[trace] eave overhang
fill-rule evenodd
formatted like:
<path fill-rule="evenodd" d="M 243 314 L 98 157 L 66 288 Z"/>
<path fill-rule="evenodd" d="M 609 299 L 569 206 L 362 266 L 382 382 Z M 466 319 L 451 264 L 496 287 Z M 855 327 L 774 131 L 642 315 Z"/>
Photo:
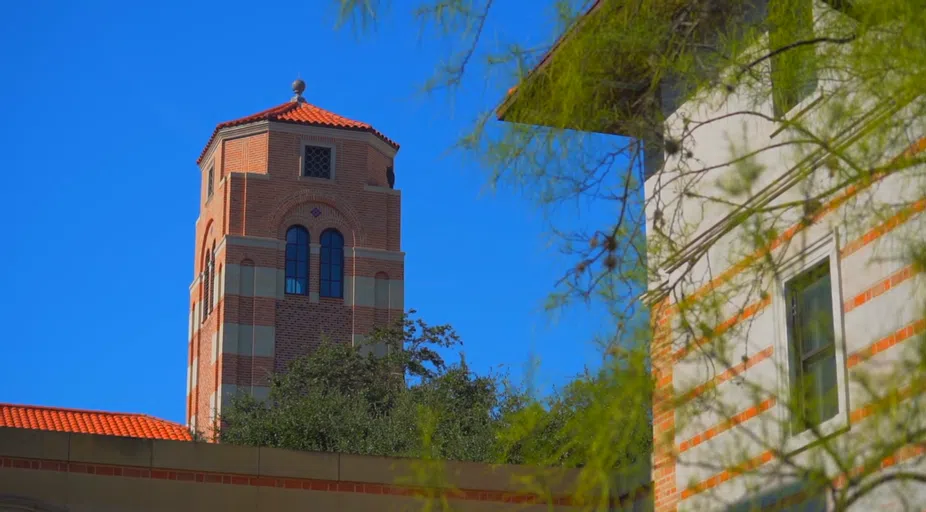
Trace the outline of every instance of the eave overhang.
<path fill-rule="evenodd" d="M 557 74 L 557 61 L 576 38 L 581 36 L 583 28 L 595 20 L 610 0 L 596 0 L 589 8 L 556 42 L 540 61 L 517 86 L 511 88 L 502 102 L 495 110 L 498 121 L 616 135 L 630 135 L 636 130 L 626 122 L 614 121 L 622 119 L 632 119 L 649 85 L 648 79 L 640 74 L 616 72 L 609 76 L 580 76 L 587 79 L 576 85 L 571 86 L 571 91 L 581 97 L 595 99 L 586 103 L 588 110 L 584 110 L 581 105 L 564 106 L 556 102 L 555 72 Z"/>
<path fill-rule="evenodd" d="M 590 25 L 597 22 L 596 16 L 617 15 L 621 6 L 611 0 L 595 0 L 588 10 L 560 37 L 543 58 L 516 86 L 511 88 L 495 111 L 497 120 L 505 122 L 635 137 L 645 136 L 633 120 L 648 113 L 655 107 L 646 97 L 658 96 L 658 87 L 645 61 L 625 57 L 613 61 L 618 64 L 610 68 L 606 75 L 600 72 L 579 85 L 571 84 L 569 92 L 590 100 L 587 112 L 574 103 L 566 108 L 557 103 L 556 79 L 557 61 L 566 53 L 571 53 L 570 58 L 583 57 L 588 53 L 568 52 L 570 43 L 580 37 Z M 852 17 L 856 17 L 853 0 L 823 0 L 832 8 Z M 568 73 L 583 74 L 573 67 Z M 613 54 L 621 52 L 617 50 L 608 50 Z M 599 58 L 606 59 L 608 54 L 604 54 Z M 586 50 L 595 47 L 591 44 Z"/>

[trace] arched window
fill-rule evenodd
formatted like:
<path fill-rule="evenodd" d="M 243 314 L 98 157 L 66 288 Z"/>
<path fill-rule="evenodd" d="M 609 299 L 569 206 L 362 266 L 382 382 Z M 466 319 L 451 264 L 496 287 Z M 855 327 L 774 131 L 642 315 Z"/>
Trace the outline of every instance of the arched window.
<path fill-rule="evenodd" d="M 286 241 L 285 293 L 304 295 L 308 293 L 309 243 L 309 232 L 301 226 L 292 226 L 287 230 Z"/>
<path fill-rule="evenodd" d="M 344 239 L 340 232 L 332 228 L 323 232 L 321 236 L 320 271 L 320 297 L 326 297 L 343 298 L 343 251 Z"/>

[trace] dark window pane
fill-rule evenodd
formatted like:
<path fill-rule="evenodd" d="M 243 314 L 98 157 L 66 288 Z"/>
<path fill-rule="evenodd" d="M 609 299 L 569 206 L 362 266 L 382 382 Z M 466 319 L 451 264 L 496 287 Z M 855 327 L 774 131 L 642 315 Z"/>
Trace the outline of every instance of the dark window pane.
<path fill-rule="evenodd" d="M 805 413 L 809 424 L 818 424 L 835 416 L 838 411 L 838 402 L 835 357 L 831 354 L 826 354 L 817 360 L 807 364 L 804 374 L 805 400 Z"/>
<path fill-rule="evenodd" d="M 295 294 L 307 294 L 308 262 L 308 231 L 300 226 L 293 226 L 287 230 L 286 237 L 287 242 L 286 249 L 286 262 L 285 266 L 286 288 L 286 293 Z"/>
<path fill-rule="evenodd" d="M 320 239 L 321 243 L 320 260 L 320 272 L 321 286 L 320 295 L 326 297 L 342 297 L 343 285 L 343 236 L 335 230 L 326 230 L 322 235 Z"/>
<path fill-rule="evenodd" d="M 801 480 L 763 491 L 757 494 L 751 494 L 743 498 L 738 502 L 726 508 L 726 512 L 759 512 L 767 510 L 773 510 L 777 512 L 826 512 L 826 496 L 819 492 L 816 487 L 806 481 Z"/>
<path fill-rule="evenodd" d="M 795 47 L 777 54 L 771 58 L 771 71 L 773 104 L 776 116 L 783 116 L 812 93 L 817 88 L 816 45 L 805 45 Z M 799 41 L 808 40 L 813 37 L 813 17 L 811 0 L 770 0 L 769 5 L 769 50 L 774 51 Z"/>
<path fill-rule="evenodd" d="M 312 146 L 305 146 L 303 162 L 303 176 L 321 178 L 331 178 L 331 148 Z"/>
<path fill-rule="evenodd" d="M 829 275 L 825 275 L 809 284 L 800 294 L 798 301 L 801 317 L 801 338 L 803 355 L 808 355 L 824 346 L 833 343 L 833 322 L 832 293 Z"/>

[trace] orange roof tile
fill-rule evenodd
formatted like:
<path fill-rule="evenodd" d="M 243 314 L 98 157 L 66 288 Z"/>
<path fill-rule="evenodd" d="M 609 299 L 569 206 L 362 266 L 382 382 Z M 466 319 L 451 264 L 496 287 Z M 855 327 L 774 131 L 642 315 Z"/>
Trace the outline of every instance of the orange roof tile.
<path fill-rule="evenodd" d="M 103 412 L 97 411 L 24 405 L 4 404 L 0 403 L 0 427 L 20 428 L 141 438 L 188 441 L 192 440 L 189 430 L 182 425 L 142 414 Z"/>
<path fill-rule="evenodd" d="M 399 149 L 399 145 L 374 128 L 369 124 L 350 119 L 320 108 L 301 100 L 288 102 L 249 116 L 221 123 L 217 126 L 196 163 L 200 163 L 219 131 L 223 129 L 259 121 L 272 121 L 342 129 L 363 131 L 372 133 L 397 150 Z"/>

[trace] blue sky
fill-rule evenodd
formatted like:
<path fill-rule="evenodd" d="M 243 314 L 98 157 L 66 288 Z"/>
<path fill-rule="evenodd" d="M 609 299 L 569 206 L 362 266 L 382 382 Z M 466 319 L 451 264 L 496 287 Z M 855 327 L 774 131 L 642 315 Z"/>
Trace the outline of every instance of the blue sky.
<path fill-rule="evenodd" d="M 5 182 L 0 191 L 0 214 L 5 220 L 3 282 L 4 371 L 0 373 L 0 402 L 7 402 L 144 413 L 183 422 L 186 373 L 188 290 L 193 271 L 194 225 L 198 210 L 199 178 L 195 161 L 215 125 L 287 101 L 290 83 L 298 74 L 307 82 L 306 101 L 346 116 L 368 122 L 403 145 L 396 162 L 397 187 L 403 190 L 403 248 L 406 252 L 406 303 L 430 323 L 451 323 L 463 337 L 467 361 L 479 372 L 504 364 L 520 377 L 531 354 L 542 360 L 537 384 L 549 388 L 597 361 L 592 335 L 607 325 L 607 316 L 579 305 L 554 318 L 541 309 L 545 298 L 570 263 L 549 246 L 548 228 L 532 203 L 512 190 L 486 191 L 487 174 L 471 157 L 447 152 L 477 114 L 495 105 L 510 83 L 486 80 L 481 66 L 475 65 L 463 90 L 452 97 L 416 93 L 452 45 L 448 42 L 419 37 L 419 26 L 411 16 L 412 3 L 395 1 L 375 32 L 361 36 L 348 29 L 336 32 L 333 1 L 109 2 L 78 2 L 18 2 L 8 5 L 0 22 L 0 59 L 6 77 L 0 84 Z M 509 39 L 538 43 L 551 38 L 550 12 L 527 0 L 501 2 L 485 32 L 489 41 Z"/>

